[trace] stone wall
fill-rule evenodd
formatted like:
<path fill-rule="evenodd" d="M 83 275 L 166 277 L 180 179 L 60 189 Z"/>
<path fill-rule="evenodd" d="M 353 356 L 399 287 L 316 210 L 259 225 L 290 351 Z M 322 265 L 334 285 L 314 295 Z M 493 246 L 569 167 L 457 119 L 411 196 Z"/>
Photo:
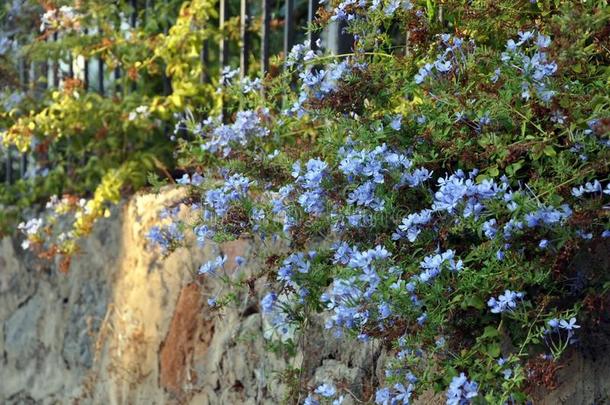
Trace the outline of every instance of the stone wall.
<path fill-rule="evenodd" d="M 282 251 L 282 244 L 266 245 L 244 239 L 220 244 L 209 243 L 203 248 L 182 248 L 165 258 L 146 245 L 146 231 L 157 221 L 156 214 L 164 206 L 181 198 L 181 191 L 170 190 L 158 195 L 138 195 L 115 210 L 112 217 L 99 221 L 90 237 L 83 240 L 81 252 L 73 259 L 69 274 L 58 273 L 57 263 L 49 263 L 23 253 L 17 240 L 6 238 L 0 242 L 0 351 L 0 404 L 184 404 L 283 404 L 291 386 L 280 383 L 276 372 L 289 366 L 304 367 L 300 379 L 308 388 L 331 379 L 351 393 L 345 400 L 346 405 L 370 399 L 379 380 L 383 378 L 383 364 L 388 352 L 376 342 L 346 344 L 325 333 L 318 320 L 303 334 L 304 350 L 294 358 L 269 352 L 262 337 L 265 328 L 258 305 L 268 280 L 259 280 L 253 290 L 238 297 L 238 304 L 220 313 L 207 306 L 207 298 L 222 287 L 212 278 L 196 278 L 195 269 L 221 252 L 228 256 L 228 271 L 243 271 L 246 277 L 262 265 L 252 253 L 263 250 Z M 596 364 L 575 354 L 563 374 L 563 383 L 544 403 L 588 404 L 606 398 L 610 384 L 610 365 L 607 359 Z M 443 403 L 442 396 L 429 394 L 420 403 L 424 404 Z M 236 255 L 246 257 L 246 265 L 239 269 L 232 268 Z"/>
<path fill-rule="evenodd" d="M 330 377 L 344 381 L 355 395 L 363 395 L 364 388 L 371 392 L 380 350 L 376 344 L 345 346 L 331 336 L 323 334 L 321 328 L 312 328 L 305 337 L 307 355 L 300 354 L 293 358 L 268 352 L 262 337 L 264 327 L 258 304 L 265 289 L 265 280 L 260 280 L 251 294 L 245 292 L 237 305 L 220 313 L 207 306 L 207 297 L 222 287 L 211 278 L 196 278 L 193 273 L 202 263 L 222 253 L 228 256 L 229 271 L 243 271 L 246 277 L 260 264 L 252 253 L 261 249 L 282 250 L 282 245 L 264 246 L 245 239 L 219 244 L 209 243 L 203 248 L 179 249 L 166 258 L 147 246 L 145 234 L 156 221 L 156 213 L 164 206 L 181 198 L 181 193 L 175 190 L 156 195 L 138 195 L 117 209 L 111 218 L 100 221 L 90 236 L 83 241 L 81 251 L 72 261 L 69 274 L 58 273 L 57 264 L 45 262 L 21 252 L 18 241 L 6 238 L 1 241 L 0 272 L 0 351 L 3 356 L 0 371 L 0 402 L 10 404 L 34 403 L 151 404 L 183 403 L 204 404 L 281 404 L 289 388 L 279 383 L 276 372 L 289 365 L 298 366 L 305 363 L 304 383 L 313 385 Z M 246 257 L 246 265 L 238 270 L 231 267 L 236 255 Z"/>

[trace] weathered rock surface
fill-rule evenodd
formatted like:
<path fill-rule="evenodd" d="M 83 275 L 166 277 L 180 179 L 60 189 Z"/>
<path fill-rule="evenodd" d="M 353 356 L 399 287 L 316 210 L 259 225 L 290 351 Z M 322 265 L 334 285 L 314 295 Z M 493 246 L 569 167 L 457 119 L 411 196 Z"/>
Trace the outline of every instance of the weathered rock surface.
<path fill-rule="evenodd" d="M 209 243 L 203 248 L 180 249 L 165 258 L 147 245 L 145 236 L 161 208 L 181 198 L 181 193 L 175 190 L 156 195 L 138 195 L 115 211 L 113 218 L 101 220 L 90 236 L 82 242 L 82 251 L 73 259 L 69 274 L 59 273 L 56 264 L 46 263 L 22 252 L 17 241 L 6 238 L 1 241 L 0 267 L 0 351 L 3 356 L 0 371 L 0 402 L 10 404 L 36 403 L 147 404 L 185 403 L 202 404 L 282 404 L 291 387 L 281 384 L 276 372 L 291 364 L 295 366 L 306 365 L 303 383 L 313 385 L 329 377 L 342 381 L 358 396 L 368 383 L 369 396 L 379 350 L 371 344 L 346 346 L 331 336 L 322 335 L 320 328 L 312 328 L 305 338 L 308 353 L 291 358 L 269 352 L 262 337 L 265 326 L 257 305 L 265 289 L 265 280 L 259 280 L 251 294 L 245 293 L 238 299 L 239 304 L 219 314 L 208 306 L 206 299 L 222 287 L 212 279 L 194 277 L 195 271 L 203 262 L 213 259 L 221 252 L 228 257 L 229 271 L 242 271 L 247 278 L 260 264 L 253 254 L 264 249 L 283 249 L 280 245 L 264 246 L 245 239 L 219 244 Z M 233 268 L 236 256 L 243 256 L 247 261 L 243 268 Z"/>
<path fill-rule="evenodd" d="M 213 278 L 196 278 L 195 271 L 202 263 L 222 253 L 228 256 L 228 272 L 243 272 L 246 278 L 263 265 L 255 255 L 263 250 L 280 251 L 284 247 L 241 240 L 219 244 L 209 243 L 203 248 L 182 248 L 165 258 L 147 246 L 145 235 L 162 207 L 181 198 L 181 191 L 171 190 L 158 195 L 138 195 L 117 209 L 112 218 L 101 220 L 90 237 L 83 240 L 82 251 L 73 259 L 69 274 L 60 273 L 56 264 L 46 263 L 22 252 L 17 241 L 6 238 L 0 242 L 0 400 L 2 404 L 283 404 L 292 386 L 281 382 L 276 372 L 290 366 L 303 367 L 300 382 L 309 388 L 331 379 L 347 389 L 359 400 L 347 395 L 345 405 L 369 400 L 383 374 L 384 349 L 376 342 L 362 343 L 339 341 L 319 327 L 320 318 L 303 334 L 303 351 L 293 358 L 270 352 L 262 336 L 265 326 L 257 304 L 265 291 L 265 279 L 258 280 L 251 292 L 245 291 L 233 306 L 220 314 L 208 306 L 207 299 L 222 288 Z M 543 403 L 592 404 L 607 400 L 610 386 L 610 365 L 607 358 L 595 363 L 575 355 L 563 373 L 563 384 Z M 236 268 L 234 258 L 239 255 L 247 259 L 244 267 Z M 439 396 L 430 395 L 420 403 L 439 403 Z"/>

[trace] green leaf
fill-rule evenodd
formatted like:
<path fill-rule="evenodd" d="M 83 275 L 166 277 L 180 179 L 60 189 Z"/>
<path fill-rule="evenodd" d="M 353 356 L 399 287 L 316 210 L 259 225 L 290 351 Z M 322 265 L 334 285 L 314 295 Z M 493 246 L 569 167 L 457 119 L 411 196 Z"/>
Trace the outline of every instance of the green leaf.
<path fill-rule="evenodd" d="M 434 5 L 432 2 L 432 0 L 426 0 L 426 5 L 428 17 L 429 21 L 432 21 L 434 19 L 435 13 Z"/>
<path fill-rule="evenodd" d="M 482 309 L 486 306 L 485 305 L 482 299 L 478 296 L 470 296 L 464 300 L 464 303 L 465 307 L 473 307 L 477 309 Z"/>
<path fill-rule="evenodd" d="M 499 332 L 498 331 L 495 327 L 491 326 L 486 326 L 484 330 L 484 332 L 481 336 L 481 338 L 493 338 L 499 336 Z"/>
<path fill-rule="evenodd" d="M 552 145 L 547 145 L 544 149 L 543 151 L 546 156 L 553 157 L 557 155 L 557 153 L 553 147 Z"/>
<path fill-rule="evenodd" d="M 499 357 L 501 353 L 501 351 L 499 343 L 493 343 L 486 346 L 486 354 L 494 358 Z"/>

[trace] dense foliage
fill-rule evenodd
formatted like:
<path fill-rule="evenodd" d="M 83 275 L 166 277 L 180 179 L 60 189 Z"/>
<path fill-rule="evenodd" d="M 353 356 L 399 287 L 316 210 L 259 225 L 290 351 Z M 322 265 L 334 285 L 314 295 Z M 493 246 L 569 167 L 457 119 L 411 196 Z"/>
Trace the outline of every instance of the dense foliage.
<path fill-rule="evenodd" d="M 0 189 L 0 205 L 5 207 L 0 215 L 0 232 L 9 232 L 20 215 L 9 207 L 26 208 L 42 203 L 53 195 L 64 196 L 65 205 L 80 216 L 74 227 L 63 232 L 61 240 L 54 239 L 45 246 L 46 251 L 74 252 L 76 239 L 89 231 L 94 221 L 106 212 L 109 204 L 117 202 L 121 195 L 147 184 L 147 173 L 154 172 L 170 174 L 173 169 L 172 144 L 168 122 L 174 113 L 193 106 L 210 110 L 217 108 L 216 83 L 200 81 L 203 67 L 198 52 L 205 40 L 218 34 L 217 24 L 211 24 L 216 14 L 214 2 L 159 1 L 146 9 L 134 10 L 130 1 L 42 2 L 27 0 L 16 0 L 2 5 L 0 33 L 0 65 L 3 71 L 3 102 L 0 106 L 0 131 L 5 154 L 10 146 L 31 156 L 27 174 L 14 184 Z M 104 68 L 103 89 L 98 78 L 99 68 Z M 89 80 L 84 77 L 84 60 L 88 60 Z M 85 198 L 78 205 L 69 202 Z M 23 73 L 22 60 L 28 63 Z M 212 68 L 207 74 L 211 77 L 215 74 Z"/>
<path fill-rule="evenodd" d="M 149 240 L 167 254 L 184 243 L 192 232 L 200 245 L 243 237 L 289 241 L 291 253 L 263 252 L 267 264 L 256 276 L 273 280 L 273 287 L 259 304 L 272 329 L 266 338 L 286 347 L 298 344 L 299 333 L 315 312 L 326 314 L 326 328 L 345 339 L 382 340 L 395 356 L 371 401 L 380 404 L 406 403 L 428 389 L 446 392 L 447 404 L 525 402 L 539 383 L 552 385 L 554 372 L 569 345 L 598 349 L 596 337 L 610 332 L 605 306 L 609 303 L 610 275 L 569 265 L 578 251 L 601 243 L 610 236 L 607 205 L 610 198 L 609 160 L 610 10 L 606 1 L 470 1 L 346 0 L 318 10 L 317 32 L 333 21 L 345 21 L 354 41 L 352 54 L 334 55 L 305 43 L 294 47 L 281 71 L 260 79 L 237 80 L 236 71 L 223 71 L 227 114 L 218 117 L 218 105 L 187 109 L 175 126 L 177 161 L 185 173 L 175 181 L 190 192 L 188 199 L 164 212 L 158 226 L 150 229 Z M 224 274 L 225 257 L 203 264 L 197 274 L 224 279 L 228 287 L 207 302 L 219 311 L 252 281 Z M 304 397 L 307 404 L 340 403 L 344 393 L 337 382 L 330 381 L 311 392 L 295 392 L 292 401 Z M 23 224 L 32 241 L 43 236 L 38 222 Z M 178 213 L 186 208 L 193 214 L 188 222 Z"/>

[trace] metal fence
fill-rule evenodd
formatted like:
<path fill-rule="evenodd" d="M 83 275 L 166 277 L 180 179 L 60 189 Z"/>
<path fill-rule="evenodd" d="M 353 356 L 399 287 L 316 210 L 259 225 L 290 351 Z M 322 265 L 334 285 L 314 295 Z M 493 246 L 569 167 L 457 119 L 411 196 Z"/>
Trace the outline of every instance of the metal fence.
<path fill-rule="evenodd" d="M 309 0 L 299 3 L 299 12 L 304 18 L 295 18 L 295 0 L 259 0 L 255 1 L 241 0 L 239 13 L 240 27 L 240 42 L 235 44 L 228 38 L 222 37 L 216 45 L 206 41 L 200 52 L 201 63 L 208 67 L 216 63 L 221 68 L 228 65 L 233 51 L 237 50 L 239 54 L 240 77 L 245 77 L 249 72 L 253 38 L 250 26 L 255 19 L 260 19 L 261 27 L 259 34 L 260 46 L 260 64 L 263 78 L 269 70 L 272 7 L 283 8 L 283 37 L 282 50 L 284 56 L 288 55 L 294 44 L 296 35 L 305 33 L 305 28 L 313 22 L 319 6 L 319 0 Z M 60 88 L 66 79 L 77 78 L 81 80 L 86 91 L 97 91 L 102 95 L 121 91 L 120 80 L 123 73 L 119 67 L 110 72 L 101 57 L 91 60 L 87 60 L 80 56 L 66 61 L 52 60 L 42 63 L 30 64 L 25 60 L 19 61 L 19 78 L 23 89 L 41 94 L 48 88 Z M 34 157 L 19 153 L 13 148 L 0 150 L 0 180 L 4 177 L 5 184 L 12 184 L 22 178 L 33 175 L 34 172 L 28 173 L 28 165 L 34 164 Z M 349 52 L 352 46 L 350 36 L 343 32 L 344 25 L 340 23 L 326 30 L 324 45 L 336 53 L 340 54 Z M 154 0 L 129 0 L 133 12 L 128 18 L 130 26 L 134 28 L 146 18 L 154 5 Z M 231 17 L 228 0 L 219 0 L 219 23 L 221 30 Z M 314 51 L 319 37 L 317 33 L 309 32 L 307 36 Z M 171 79 L 163 76 L 163 86 L 165 94 L 171 94 Z M 209 69 L 202 69 L 201 82 L 210 82 Z M 218 54 L 217 61 L 210 61 L 210 50 L 217 46 Z M 56 32 L 46 41 L 58 41 L 61 35 Z M 258 16 L 251 13 L 253 8 L 259 9 Z M 95 34 L 95 30 L 91 32 L 84 31 L 82 35 Z M 132 86 L 136 87 L 136 82 L 132 81 Z M 255 2 L 260 2 L 257 8 Z"/>

